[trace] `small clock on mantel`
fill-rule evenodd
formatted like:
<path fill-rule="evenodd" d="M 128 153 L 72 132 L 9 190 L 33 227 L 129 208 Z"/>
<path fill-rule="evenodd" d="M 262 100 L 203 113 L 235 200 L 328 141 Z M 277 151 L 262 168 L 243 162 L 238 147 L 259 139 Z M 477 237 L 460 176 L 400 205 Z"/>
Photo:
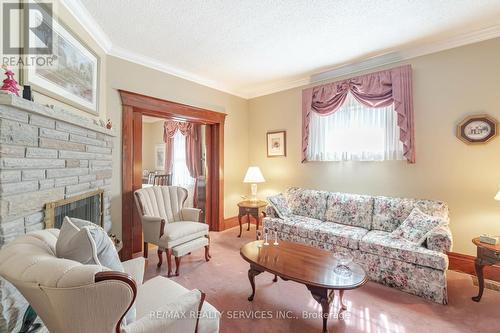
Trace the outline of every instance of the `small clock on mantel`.
<path fill-rule="evenodd" d="M 483 144 L 488 142 L 495 138 L 498 134 L 498 123 L 496 119 L 488 115 L 481 114 L 483 115 L 476 115 L 470 116 L 464 119 L 457 127 L 457 137 L 462 141 L 468 144 Z"/>

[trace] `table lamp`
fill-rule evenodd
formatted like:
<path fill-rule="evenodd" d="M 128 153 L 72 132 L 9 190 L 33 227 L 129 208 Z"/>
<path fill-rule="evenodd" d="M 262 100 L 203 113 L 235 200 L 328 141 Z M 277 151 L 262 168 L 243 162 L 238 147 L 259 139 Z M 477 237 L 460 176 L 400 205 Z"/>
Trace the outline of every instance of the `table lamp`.
<path fill-rule="evenodd" d="M 246 183 L 250 183 L 251 185 L 251 193 L 252 195 L 251 200 L 253 201 L 257 201 L 257 183 L 261 183 L 265 182 L 265 180 L 263 176 L 259 167 L 255 166 L 250 166 L 247 171 L 243 182 Z"/>
<path fill-rule="evenodd" d="M 480 240 L 481 242 L 489 244 L 494 245 L 498 244 L 500 239 L 499 238 L 498 236 L 494 236 L 485 234 L 481 235 L 480 236 Z M 500 191 L 497 191 L 499 192 L 495 195 L 494 200 L 500 201 Z"/>

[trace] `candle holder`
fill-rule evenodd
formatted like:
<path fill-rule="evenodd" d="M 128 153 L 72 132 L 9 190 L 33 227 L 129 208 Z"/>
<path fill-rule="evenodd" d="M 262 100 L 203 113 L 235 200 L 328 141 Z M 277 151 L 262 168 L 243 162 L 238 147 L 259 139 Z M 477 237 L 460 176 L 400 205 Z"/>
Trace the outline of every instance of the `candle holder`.
<path fill-rule="evenodd" d="M 267 246 L 269 245 L 268 240 L 268 235 L 269 231 L 268 228 L 263 228 L 264 234 L 264 244 L 262 245 Z"/>
<path fill-rule="evenodd" d="M 276 226 L 274 229 L 274 241 L 273 245 L 275 246 L 279 245 L 278 240 L 278 230 Z"/>
<path fill-rule="evenodd" d="M 260 248 L 262 247 L 262 242 L 259 241 L 261 241 L 262 233 L 260 230 L 257 230 L 257 247 Z"/>

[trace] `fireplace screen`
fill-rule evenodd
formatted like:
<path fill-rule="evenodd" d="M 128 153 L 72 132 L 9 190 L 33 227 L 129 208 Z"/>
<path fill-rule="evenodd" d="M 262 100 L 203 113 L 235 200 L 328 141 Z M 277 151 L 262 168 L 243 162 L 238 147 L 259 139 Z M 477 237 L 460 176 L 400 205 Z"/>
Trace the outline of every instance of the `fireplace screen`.
<path fill-rule="evenodd" d="M 45 217 L 45 228 L 60 228 L 63 220 L 65 216 L 81 219 L 93 222 L 98 225 L 103 226 L 103 190 L 97 190 L 46 204 Z"/>

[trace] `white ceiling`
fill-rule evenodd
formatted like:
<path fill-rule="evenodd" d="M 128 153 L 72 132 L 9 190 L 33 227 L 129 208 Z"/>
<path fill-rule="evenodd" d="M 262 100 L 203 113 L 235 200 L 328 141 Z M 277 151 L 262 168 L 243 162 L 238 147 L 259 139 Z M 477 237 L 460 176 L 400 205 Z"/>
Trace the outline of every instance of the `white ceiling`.
<path fill-rule="evenodd" d="M 64 0 L 65 4 L 108 53 L 164 71 L 193 81 L 247 98 L 258 96 L 314 81 L 315 74 L 355 63 L 364 64 L 369 67 L 493 37 L 500 36 L 500 0 L 244 0 L 147 0 Z M 356 71 L 355 65 L 350 71 Z"/>

